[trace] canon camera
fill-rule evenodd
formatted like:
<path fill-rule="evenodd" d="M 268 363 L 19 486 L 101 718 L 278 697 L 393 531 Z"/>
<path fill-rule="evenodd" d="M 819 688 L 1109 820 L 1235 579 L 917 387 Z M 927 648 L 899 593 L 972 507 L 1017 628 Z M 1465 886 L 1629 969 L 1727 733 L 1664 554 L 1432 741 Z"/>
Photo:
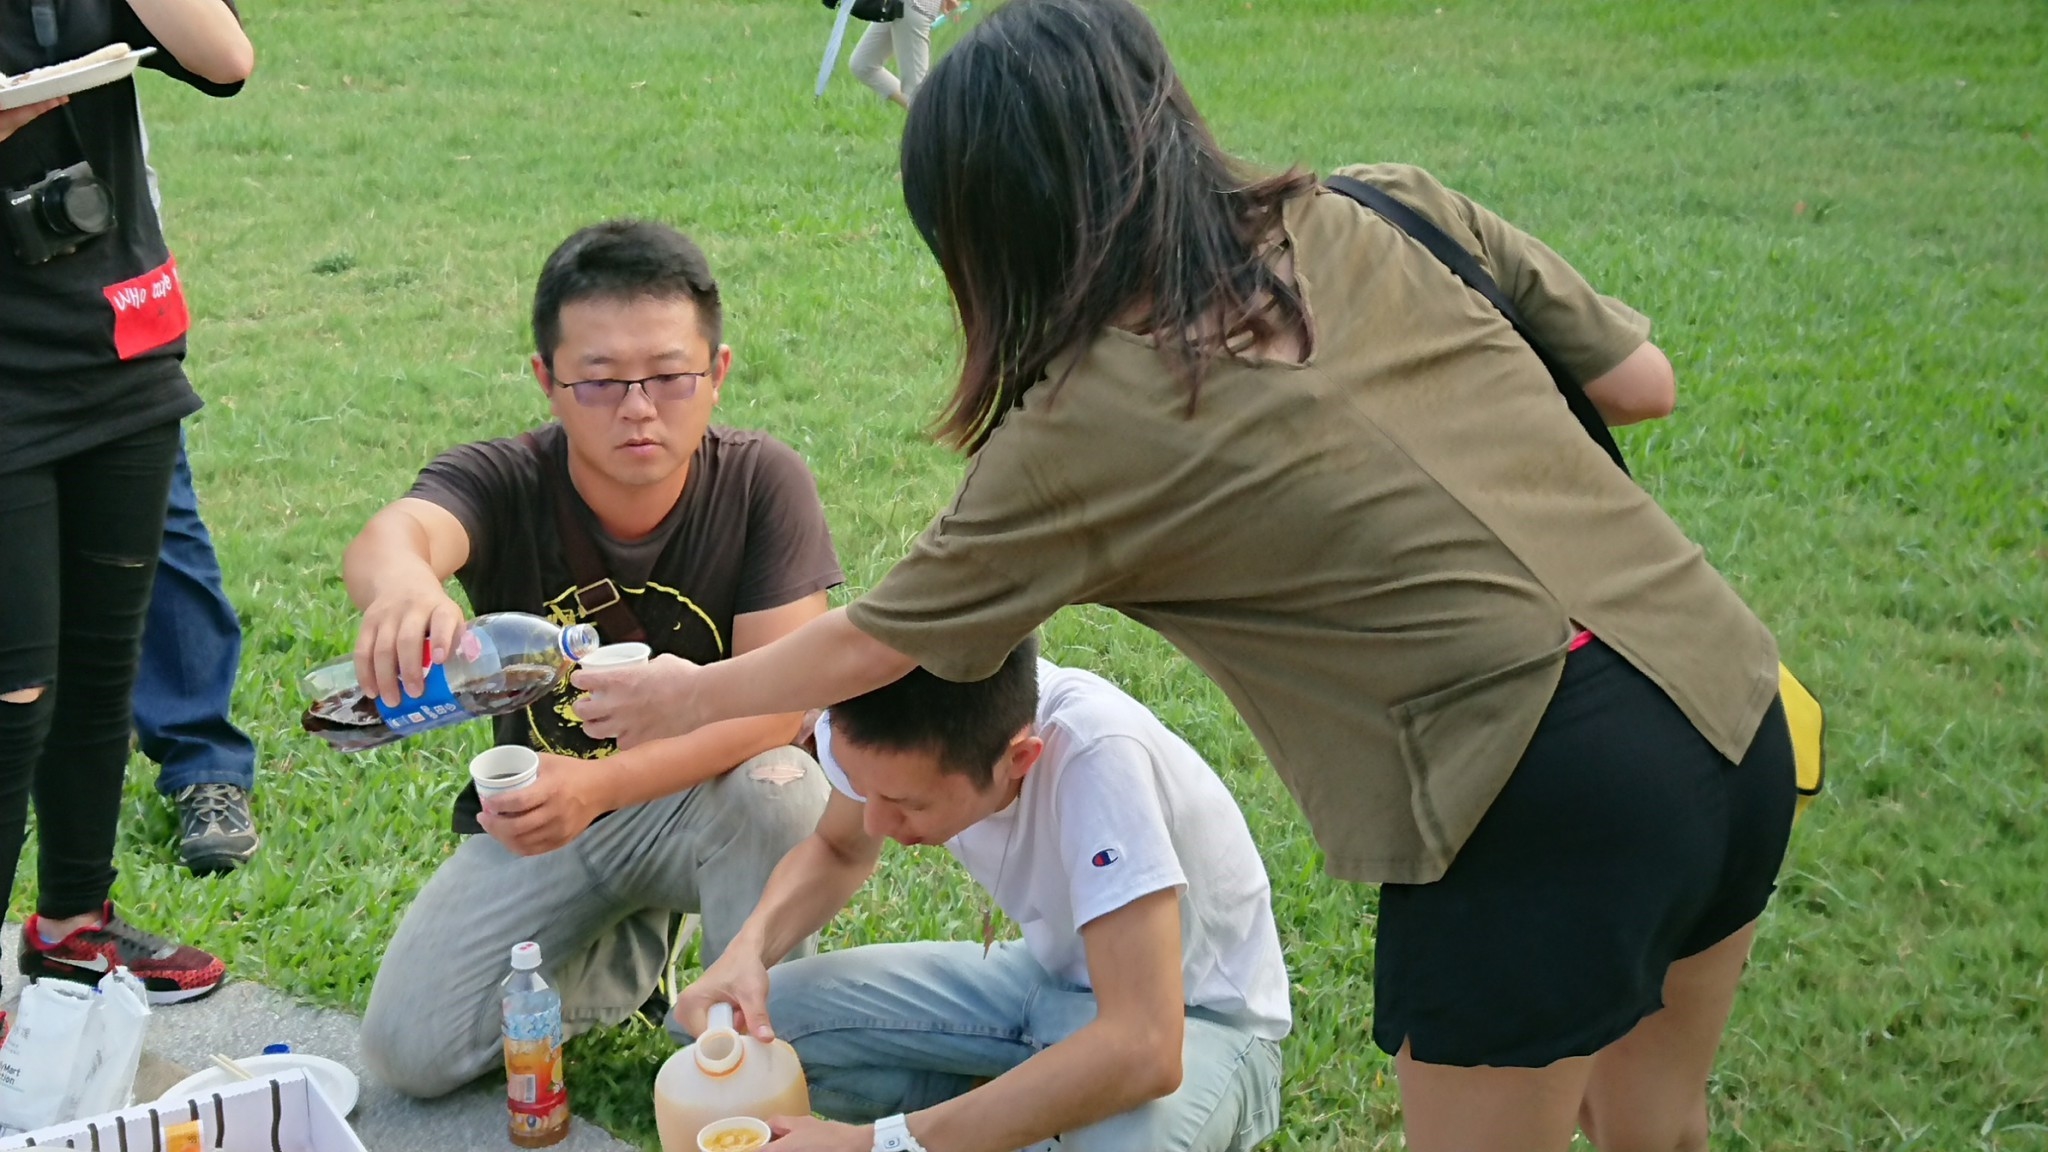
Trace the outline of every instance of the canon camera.
<path fill-rule="evenodd" d="M 47 173 L 42 179 L 25 188 L 8 190 L 0 213 L 16 253 L 25 264 L 40 264 L 70 253 L 89 240 L 112 230 L 115 225 L 114 205 L 109 189 L 94 173 L 89 162 L 82 162 Z"/>

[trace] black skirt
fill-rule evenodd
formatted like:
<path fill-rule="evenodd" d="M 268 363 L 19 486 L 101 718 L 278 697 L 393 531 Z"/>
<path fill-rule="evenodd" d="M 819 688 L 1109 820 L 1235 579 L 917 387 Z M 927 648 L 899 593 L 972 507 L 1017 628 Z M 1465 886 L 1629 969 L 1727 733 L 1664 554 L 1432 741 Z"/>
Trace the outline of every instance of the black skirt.
<path fill-rule="evenodd" d="M 1708 949 L 1756 918 L 1768 902 L 1787 846 L 1795 803 L 1794 758 L 1782 707 L 1774 703 L 1740 765 L 1719 754 L 1657 685 L 1596 639 L 1569 655 L 1559 687 L 1520 763 L 1442 879 L 1426 885 L 1383 885 L 1376 947 L 1374 1040 L 1391 1055 L 1407 1041 L 1413 1059 L 1441 1065 L 1536 1067 L 1597 1052 L 1661 1007 L 1664 978 L 1670 963 Z"/>

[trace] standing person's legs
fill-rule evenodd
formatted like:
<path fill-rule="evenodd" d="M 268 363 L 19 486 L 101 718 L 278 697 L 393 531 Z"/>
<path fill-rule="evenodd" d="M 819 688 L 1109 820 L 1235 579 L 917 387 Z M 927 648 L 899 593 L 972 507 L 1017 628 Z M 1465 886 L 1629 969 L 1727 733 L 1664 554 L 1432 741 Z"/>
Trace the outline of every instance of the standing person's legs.
<path fill-rule="evenodd" d="M 1540 1068 L 1439 1065 L 1420 1062 L 1405 1045 L 1396 1059 L 1406 1146 L 1419 1152 L 1461 1152 L 1468 1149 L 1493 1148 L 1561 1152 L 1571 1144 L 1593 1061 L 1592 1056 L 1563 1059 Z"/>
<path fill-rule="evenodd" d="M 1767 715 L 1742 763 L 1727 774 L 1728 823 L 1735 831 L 1722 867 L 1721 892 L 1714 906 L 1679 947 L 1680 959 L 1671 964 L 1663 980 L 1662 1007 L 1597 1054 L 1581 1112 L 1581 1127 L 1602 1152 L 1647 1149 L 1696 1151 L 1708 1148 L 1707 1081 L 1757 929 L 1757 917 L 1768 901 L 1789 839 L 1796 765 L 1781 703 Z"/>
<path fill-rule="evenodd" d="M 1563 1060 L 1543 1068 L 1460 1068 L 1421 1065 L 1404 1052 L 1397 1062 L 1408 1146 L 1418 1149 L 1495 1147 L 1564 1148 L 1579 1127 L 1599 1152 L 1704 1152 L 1710 1146 L 1705 1088 L 1755 932 L 1754 922 L 1700 954 L 1672 963 L 1664 981 L 1662 1008 L 1592 1056 Z"/>
<path fill-rule="evenodd" d="M 54 473 L 48 466 L 0 474 L 0 538 L 8 542 L 0 551 L 0 901 L 11 892 L 24 840 L 30 791 L 53 714 L 57 666 L 59 605 L 57 492 Z"/>
<path fill-rule="evenodd" d="M 1756 928 L 1754 922 L 1705 951 L 1672 964 L 1664 984 L 1664 1007 L 1596 1055 L 1580 1113 L 1580 1125 L 1600 1152 L 1656 1149 L 1660 1152 L 1703 1152 L 1709 1145 L 1706 1087 L 1722 1034 L 1725 1030 Z"/>
<path fill-rule="evenodd" d="M 885 26 L 889 29 L 900 76 L 898 94 L 894 98 L 902 107 L 908 107 L 928 72 L 932 23 L 937 17 L 936 0 L 905 0 L 904 17 Z"/>
<path fill-rule="evenodd" d="M 890 73 L 885 66 L 893 47 L 889 24 L 868 24 L 848 59 L 848 70 L 861 82 L 881 97 L 907 106 L 897 77 Z"/>
<path fill-rule="evenodd" d="M 131 734 L 131 699 L 149 596 L 162 536 L 162 519 L 178 442 L 178 424 L 172 421 L 56 464 L 60 604 L 56 701 L 33 785 L 39 825 L 39 915 L 53 922 L 98 912 L 107 901 L 115 875 L 112 859 Z"/>
<path fill-rule="evenodd" d="M 1772 708 L 1741 765 L 1722 759 L 1659 689 L 1606 646 L 1594 643 L 1569 657 L 1561 686 L 1521 762 L 1444 877 L 1428 885 L 1384 885 L 1380 908 L 1375 1039 L 1397 1055 L 1408 1144 L 1419 1152 L 1476 1147 L 1564 1149 L 1582 1121 L 1603 1152 L 1705 1147 L 1705 1082 L 1751 936 L 1750 926 L 1767 901 L 1786 845 L 1794 800 L 1792 759 L 1780 709 Z"/>
<path fill-rule="evenodd" d="M 248 792 L 254 787 L 254 743 L 230 721 L 230 702 L 239 662 L 242 636 L 238 618 L 224 591 L 222 575 L 209 532 L 200 517 L 181 434 L 165 519 L 157 578 L 150 601 L 133 706 L 134 724 L 143 752 L 160 766 L 157 789 L 180 808 L 180 857 L 197 874 L 228 871 L 247 861 L 260 843 L 248 811 Z"/>

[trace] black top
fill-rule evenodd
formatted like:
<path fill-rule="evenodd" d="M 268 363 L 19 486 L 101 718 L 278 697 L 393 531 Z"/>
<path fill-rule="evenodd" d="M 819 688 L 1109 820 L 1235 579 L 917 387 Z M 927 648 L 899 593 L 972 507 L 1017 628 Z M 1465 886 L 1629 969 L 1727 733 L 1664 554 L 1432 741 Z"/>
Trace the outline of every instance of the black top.
<path fill-rule="evenodd" d="M 130 79 L 73 94 L 67 106 L 37 117 L 0 143 L 0 190 L 26 188 L 49 172 L 87 159 L 112 195 L 118 227 L 68 254 L 38 265 L 23 264 L 6 234 L 0 234 L 0 473 L 40 465 L 196 411 L 201 404 L 183 376 L 185 302 L 146 185 L 135 83 Z M 56 0 L 59 60 L 73 59 L 116 42 L 159 48 L 142 63 L 210 94 L 232 96 L 242 85 L 212 83 L 190 73 L 164 50 L 123 0 Z M 0 71 L 15 75 L 49 63 L 34 35 L 31 0 L 0 0 Z"/>
<path fill-rule="evenodd" d="M 763 433 L 712 427 L 692 458 L 687 485 L 676 506 L 651 534 L 631 543 L 609 536 L 573 489 L 564 491 L 655 651 L 707 664 L 730 656 L 734 617 L 787 605 L 844 582 L 813 477 L 797 452 Z M 426 466 L 408 495 L 440 505 L 456 517 L 470 538 L 470 557 L 457 574 L 477 614 L 511 610 L 543 616 L 561 624 L 587 622 L 542 489 L 539 463 L 518 437 L 459 445 Z M 555 754 L 595 759 L 612 753 L 614 744 L 585 735 L 571 708 L 575 690 L 564 680 L 552 697 L 496 720 L 496 742 L 521 744 Z M 558 423 L 535 433 L 566 474 L 567 438 Z M 457 803 L 454 825 L 458 832 L 476 833 L 474 791 L 466 788 Z"/>

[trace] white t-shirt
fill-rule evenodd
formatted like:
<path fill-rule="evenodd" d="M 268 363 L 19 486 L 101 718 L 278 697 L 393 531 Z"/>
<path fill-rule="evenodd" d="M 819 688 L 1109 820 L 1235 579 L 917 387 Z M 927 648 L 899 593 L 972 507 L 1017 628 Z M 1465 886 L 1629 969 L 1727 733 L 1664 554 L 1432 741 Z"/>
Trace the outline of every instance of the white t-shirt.
<path fill-rule="evenodd" d="M 1047 972 L 1082 987 L 1092 987 L 1080 927 L 1143 896 L 1168 888 L 1180 889 L 1185 1003 L 1220 1014 L 1265 1039 L 1279 1040 L 1291 1027 L 1289 983 L 1272 914 L 1269 881 L 1240 809 L 1206 761 L 1142 705 L 1099 676 L 1040 661 L 1037 733 L 1046 744 L 1014 804 L 968 828 L 945 845 L 1020 927 L 1027 947 Z M 832 755 L 829 711 L 818 725 L 819 760 L 834 789 L 863 803 Z"/>

